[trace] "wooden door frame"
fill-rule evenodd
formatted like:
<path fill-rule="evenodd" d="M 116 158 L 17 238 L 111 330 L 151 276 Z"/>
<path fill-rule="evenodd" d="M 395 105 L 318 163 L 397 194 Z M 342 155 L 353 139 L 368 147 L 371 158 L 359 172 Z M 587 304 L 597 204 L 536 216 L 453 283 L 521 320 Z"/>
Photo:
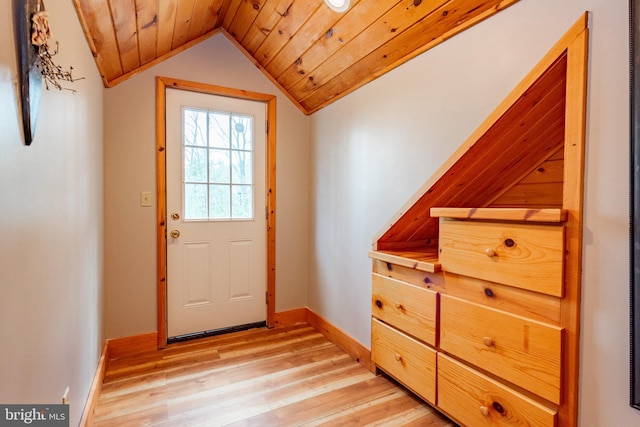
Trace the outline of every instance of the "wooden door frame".
<path fill-rule="evenodd" d="M 267 327 L 273 327 L 275 322 L 275 275 L 276 211 L 276 95 L 271 95 L 164 77 L 156 77 L 156 189 L 157 211 L 157 308 L 158 348 L 167 347 L 167 251 L 166 247 L 167 225 L 166 196 L 166 89 L 170 88 L 215 95 L 224 96 L 265 103 L 267 109 L 266 116 L 267 123 L 266 148 L 266 176 L 267 234 L 266 238 L 267 262 L 267 293 L 266 297 L 267 309 Z"/>

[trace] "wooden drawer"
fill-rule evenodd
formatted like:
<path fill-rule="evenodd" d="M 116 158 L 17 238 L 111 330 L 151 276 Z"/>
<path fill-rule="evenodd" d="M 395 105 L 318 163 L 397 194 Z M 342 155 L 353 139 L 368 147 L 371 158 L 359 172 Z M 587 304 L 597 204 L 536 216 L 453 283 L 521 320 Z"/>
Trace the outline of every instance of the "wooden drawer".
<path fill-rule="evenodd" d="M 372 360 L 374 364 L 430 403 L 435 404 L 436 388 L 436 351 L 414 339 L 375 319 L 372 319 Z"/>
<path fill-rule="evenodd" d="M 458 362 L 438 352 L 438 407 L 462 424 L 468 426 L 515 426 L 552 427 L 556 425 L 557 420 L 556 411 L 541 404 Z"/>
<path fill-rule="evenodd" d="M 436 329 L 437 293 L 430 290 L 377 274 L 372 274 L 372 312 L 373 316 L 400 329 L 409 334 L 431 345 L 436 345 Z"/>
<path fill-rule="evenodd" d="M 545 225 L 456 220 L 440 218 L 439 257 L 443 270 L 551 295 L 561 297 L 563 290 L 564 225 Z"/>
<path fill-rule="evenodd" d="M 440 301 L 441 312 L 440 349 L 530 391 L 554 403 L 560 403 L 562 336 L 562 328 L 529 319 L 446 295 L 442 295 Z"/>
<path fill-rule="evenodd" d="M 561 319 L 561 299 L 556 297 L 513 287 L 453 273 L 447 273 L 447 283 L 445 291 L 447 295 L 456 297 L 535 320 L 559 326 Z"/>

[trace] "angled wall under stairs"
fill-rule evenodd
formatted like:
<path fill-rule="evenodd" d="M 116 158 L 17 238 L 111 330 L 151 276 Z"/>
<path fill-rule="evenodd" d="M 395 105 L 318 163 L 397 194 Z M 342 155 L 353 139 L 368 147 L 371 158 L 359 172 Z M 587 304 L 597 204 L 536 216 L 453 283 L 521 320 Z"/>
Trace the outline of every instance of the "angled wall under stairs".
<path fill-rule="evenodd" d="M 389 374 L 462 425 L 517 425 L 574 426 L 577 422 L 584 153 L 589 14 L 585 13 L 528 75 L 375 237 L 369 256 L 373 259 L 372 326 L 372 366 Z M 426 340 L 424 331 L 431 331 Z"/>

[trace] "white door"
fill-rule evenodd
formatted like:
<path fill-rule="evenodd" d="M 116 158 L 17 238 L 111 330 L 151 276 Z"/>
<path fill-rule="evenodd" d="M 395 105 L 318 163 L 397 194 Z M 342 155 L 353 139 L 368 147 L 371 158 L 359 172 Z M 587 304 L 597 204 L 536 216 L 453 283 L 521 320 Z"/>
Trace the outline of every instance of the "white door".
<path fill-rule="evenodd" d="M 166 89 L 166 146 L 167 260 L 167 337 L 173 337 L 266 321 L 266 221 L 265 217 L 266 195 L 265 147 L 266 143 L 266 103 L 175 89 Z"/>

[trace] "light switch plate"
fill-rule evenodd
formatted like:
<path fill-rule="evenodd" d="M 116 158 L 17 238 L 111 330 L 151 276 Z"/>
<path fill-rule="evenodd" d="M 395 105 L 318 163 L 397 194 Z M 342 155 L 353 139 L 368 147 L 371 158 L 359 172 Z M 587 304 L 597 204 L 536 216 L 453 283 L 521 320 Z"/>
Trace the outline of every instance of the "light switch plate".
<path fill-rule="evenodd" d="M 143 207 L 151 207 L 152 205 L 151 196 L 151 192 L 145 191 L 141 191 L 140 194 L 140 206 Z"/>

